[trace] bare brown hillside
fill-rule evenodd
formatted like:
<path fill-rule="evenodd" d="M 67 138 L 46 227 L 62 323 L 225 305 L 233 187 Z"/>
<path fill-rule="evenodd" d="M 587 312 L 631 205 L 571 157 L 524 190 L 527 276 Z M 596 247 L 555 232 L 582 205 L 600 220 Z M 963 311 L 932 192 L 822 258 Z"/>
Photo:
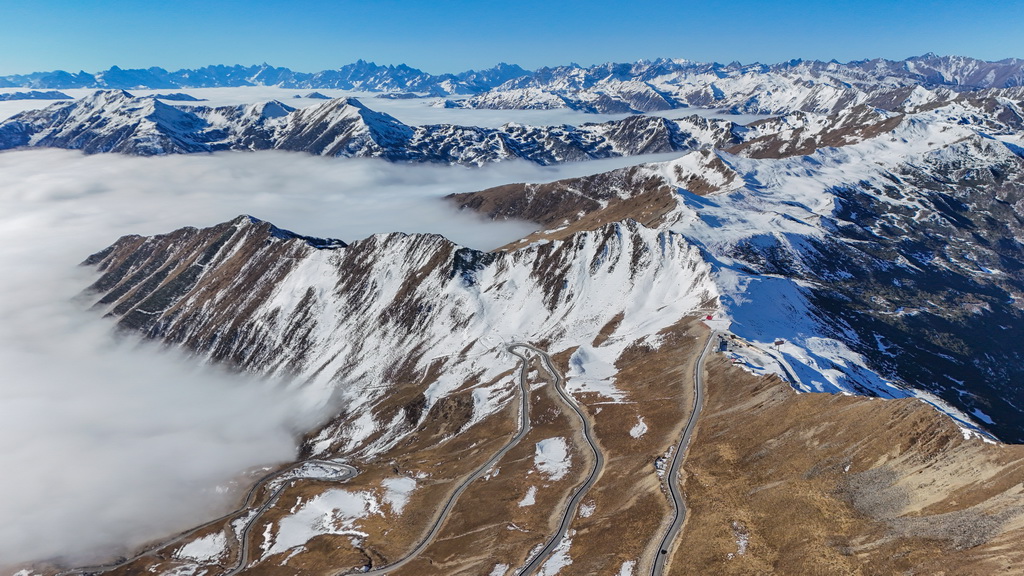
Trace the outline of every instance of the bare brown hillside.
<path fill-rule="evenodd" d="M 757 378 L 716 355 L 708 361 L 707 402 L 685 465 L 685 493 L 690 512 L 672 573 L 686 574 L 1024 574 L 1024 549 L 1018 545 L 1024 535 L 1024 446 L 987 443 L 976 437 L 967 439 L 951 420 L 918 400 L 888 400 L 824 394 L 798 394 L 778 378 Z"/>

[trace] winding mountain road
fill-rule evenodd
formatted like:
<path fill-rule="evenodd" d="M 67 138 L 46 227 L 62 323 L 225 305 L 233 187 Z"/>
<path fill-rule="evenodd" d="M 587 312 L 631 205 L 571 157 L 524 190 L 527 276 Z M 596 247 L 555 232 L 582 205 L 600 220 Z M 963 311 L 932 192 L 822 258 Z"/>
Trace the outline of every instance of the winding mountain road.
<path fill-rule="evenodd" d="M 550 357 L 547 353 L 528 344 L 515 344 L 512 346 L 525 348 L 539 355 L 542 359 L 546 369 L 554 377 L 556 391 L 569 406 L 574 410 L 582 423 L 584 435 L 593 454 L 595 460 L 594 465 L 587 479 L 574 493 L 567 506 L 558 530 L 555 534 L 545 545 L 519 572 L 520 576 L 529 576 L 536 571 L 560 544 L 577 512 L 580 501 L 597 480 L 604 465 L 604 456 L 597 447 L 589 421 L 585 416 L 574 398 L 564 390 L 564 377 L 556 370 Z"/>
<path fill-rule="evenodd" d="M 253 527 L 262 515 L 276 503 L 281 493 L 288 487 L 289 483 L 285 482 L 281 486 L 277 487 L 267 500 L 246 523 L 239 536 L 240 548 L 239 559 L 235 568 L 225 573 L 224 576 L 234 576 L 246 568 L 249 562 L 249 535 Z M 358 472 L 353 467 L 326 461 L 306 461 L 301 464 L 306 465 L 312 462 L 318 464 L 330 464 L 341 469 L 347 469 L 348 474 L 341 477 L 333 478 L 339 481 L 346 480 L 354 476 Z M 303 478 L 303 476 L 298 476 L 293 479 Z M 319 475 L 314 478 L 321 478 Z"/>
<path fill-rule="evenodd" d="M 694 387 L 694 402 L 691 414 L 681 437 L 674 450 L 668 471 L 663 478 L 674 509 L 673 520 L 656 551 L 650 574 L 654 576 L 662 576 L 671 554 L 672 548 L 685 519 L 686 513 L 685 504 L 679 488 L 678 475 L 704 400 L 704 385 L 703 376 L 705 360 L 716 338 L 721 334 L 717 331 L 712 331 L 695 365 L 693 377 Z"/>
<path fill-rule="evenodd" d="M 436 537 L 458 499 L 468 487 L 472 483 L 484 475 L 528 433 L 531 427 L 529 409 L 529 395 L 526 386 L 526 381 L 529 363 L 527 356 L 516 352 L 514 348 L 525 345 L 513 344 L 507 347 L 507 351 L 522 360 L 519 377 L 520 415 L 519 429 L 512 439 L 457 487 L 441 510 L 427 534 L 413 550 L 403 558 L 389 565 L 364 571 L 348 569 L 335 574 L 339 576 L 355 573 L 374 576 L 383 575 L 403 567 L 416 558 Z"/>

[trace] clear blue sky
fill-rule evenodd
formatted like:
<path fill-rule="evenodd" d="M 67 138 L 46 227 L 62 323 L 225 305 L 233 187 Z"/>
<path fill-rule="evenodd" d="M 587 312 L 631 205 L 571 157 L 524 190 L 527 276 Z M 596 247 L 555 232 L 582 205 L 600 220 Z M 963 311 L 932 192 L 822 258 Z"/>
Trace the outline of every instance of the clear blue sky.
<path fill-rule="evenodd" d="M 308 72 L 335 67 L 363 58 L 382 64 L 406 63 L 436 74 L 488 67 L 502 60 L 531 68 L 575 62 L 582 64 L 667 57 L 705 61 L 778 62 L 793 58 L 849 60 L 876 57 L 899 59 L 928 52 L 967 55 L 990 60 L 1024 56 L 1024 0 L 868 0 L 695 2 L 688 0 L 650 0 L 633 3 L 605 0 L 381 0 L 358 2 L 346 0 L 0 0 L 0 74 L 58 69 L 96 71 L 112 66 L 135 67 L 193 68 L 209 64 L 271 64 Z"/>

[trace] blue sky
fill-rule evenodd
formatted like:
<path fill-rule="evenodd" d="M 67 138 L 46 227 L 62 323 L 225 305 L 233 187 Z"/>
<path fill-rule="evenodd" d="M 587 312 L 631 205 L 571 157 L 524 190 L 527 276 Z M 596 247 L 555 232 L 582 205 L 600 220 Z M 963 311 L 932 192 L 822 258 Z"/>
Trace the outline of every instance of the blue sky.
<path fill-rule="evenodd" d="M 876 57 L 903 58 L 928 52 L 968 55 L 990 60 L 1024 56 L 1024 0 L 956 1 L 951 0 L 773 1 L 694 2 L 687 0 L 651 0 L 635 3 L 605 0 L 507 0 L 498 2 L 485 0 L 268 1 L 262 0 L 3 0 L 0 4 L 0 74 L 56 69 L 96 71 L 110 66 L 188 68 L 212 64 L 252 64 L 264 62 L 307 72 L 335 67 L 361 58 L 383 64 L 405 63 L 436 74 L 489 67 L 502 60 L 531 68 L 575 62 L 582 64 L 667 57 L 706 61 L 777 62 L 796 58 L 849 60 Z"/>

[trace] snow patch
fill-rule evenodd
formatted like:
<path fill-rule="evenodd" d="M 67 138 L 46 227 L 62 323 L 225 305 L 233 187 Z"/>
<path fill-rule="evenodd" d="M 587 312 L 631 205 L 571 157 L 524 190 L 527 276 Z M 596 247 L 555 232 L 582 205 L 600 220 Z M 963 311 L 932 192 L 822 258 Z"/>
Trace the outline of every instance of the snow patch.
<path fill-rule="evenodd" d="M 583 518 L 587 518 L 593 515 L 593 514 L 596 509 L 596 503 L 592 501 L 588 502 L 580 505 L 579 512 L 579 516 Z"/>
<path fill-rule="evenodd" d="M 408 477 L 398 477 L 385 479 L 382 484 L 385 489 L 385 493 L 383 499 L 391 508 L 393 513 L 397 514 L 401 514 L 408 501 L 411 494 L 417 485 L 416 480 Z"/>
<path fill-rule="evenodd" d="M 568 473 L 571 465 L 571 461 L 566 440 L 561 437 L 555 437 L 542 440 L 537 443 L 534 459 L 535 468 L 547 475 L 553 481 L 558 481 L 565 477 Z"/>
<path fill-rule="evenodd" d="M 983 422 L 990 425 L 995 423 L 989 416 L 981 410 L 977 408 L 974 408 L 971 413 L 974 417 Z"/>
<path fill-rule="evenodd" d="M 531 506 L 535 504 L 535 498 L 537 490 L 537 486 L 530 486 L 526 494 L 523 498 L 518 504 L 519 507 L 526 507 Z"/>
<path fill-rule="evenodd" d="M 637 415 L 637 423 L 630 429 L 629 433 L 631 437 L 635 438 L 639 438 L 645 434 L 648 430 L 648 427 L 645 422 L 642 416 Z"/>
<path fill-rule="evenodd" d="M 596 348 L 590 345 L 581 345 L 570 358 L 569 364 L 570 368 L 566 375 L 567 389 L 571 386 L 573 391 L 584 391 L 595 392 L 617 401 L 622 401 L 625 397 L 623 392 L 614 386 L 617 370 L 615 366 L 619 353 L 618 347 L 609 346 Z"/>
<path fill-rule="evenodd" d="M 575 530 L 570 530 L 562 539 L 549 558 L 542 564 L 537 576 L 554 576 L 559 573 L 562 569 L 572 564 L 572 560 L 569 555 L 569 551 L 572 541 L 571 537 L 575 535 Z"/>

